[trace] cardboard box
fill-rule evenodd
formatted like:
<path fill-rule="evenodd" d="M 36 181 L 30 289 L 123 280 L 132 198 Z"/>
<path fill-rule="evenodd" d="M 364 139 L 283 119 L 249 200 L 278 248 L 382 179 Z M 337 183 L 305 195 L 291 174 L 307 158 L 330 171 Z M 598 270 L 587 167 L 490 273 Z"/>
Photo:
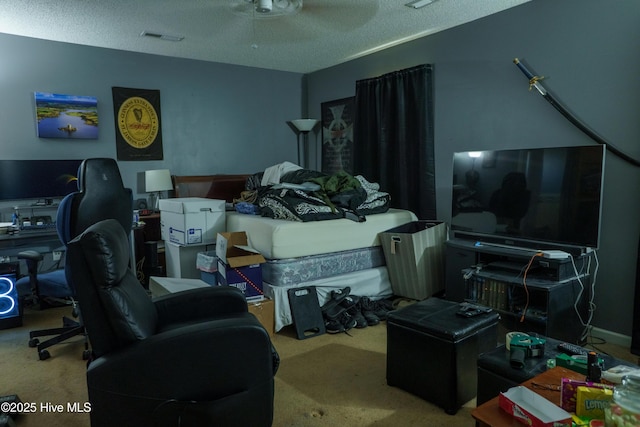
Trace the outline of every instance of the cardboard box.
<path fill-rule="evenodd" d="M 414 299 L 422 300 L 444 290 L 444 254 L 447 231 L 445 223 L 436 221 L 414 221 L 380 233 L 379 238 L 382 245 L 393 292 L 396 295 Z"/>
<path fill-rule="evenodd" d="M 613 398 L 613 390 L 608 388 L 596 388 L 584 386 L 579 386 L 577 390 L 576 416 L 592 419 L 604 419 L 604 412 L 605 408 L 608 408 Z"/>
<path fill-rule="evenodd" d="M 217 286 L 218 284 L 218 275 L 217 271 L 212 273 L 201 271 L 200 274 L 200 279 L 206 283 L 213 286 Z"/>
<path fill-rule="evenodd" d="M 226 227 L 225 206 L 225 201 L 221 200 L 202 198 L 174 198 L 172 199 L 161 199 L 159 202 L 162 239 L 166 242 L 182 245 L 215 244 L 217 233 L 224 231 Z"/>
<path fill-rule="evenodd" d="M 216 255 L 218 258 L 218 285 L 233 286 L 241 289 L 248 300 L 264 299 L 262 279 L 262 265 L 265 261 L 264 257 L 256 250 L 248 246 L 248 240 L 245 232 L 235 232 L 231 233 L 218 233 L 216 244 Z"/>
<path fill-rule="evenodd" d="M 254 315 L 266 329 L 270 337 L 273 337 L 275 330 L 275 323 L 274 314 L 275 308 L 274 301 L 270 299 L 265 299 L 260 301 L 248 303 L 248 311 Z"/>
<path fill-rule="evenodd" d="M 572 423 L 572 418 L 570 413 L 555 405 L 545 398 L 523 386 L 517 386 L 499 394 L 499 407 L 523 424 L 533 427 L 551 427 L 566 426 L 571 427 Z"/>
<path fill-rule="evenodd" d="M 179 245 L 172 243 L 165 243 L 165 255 L 166 273 L 168 277 L 181 278 L 200 279 L 200 272 L 196 267 L 196 263 L 197 253 L 213 249 L 213 245 Z"/>
<path fill-rule="evenodd" d="M 613 389 L 613 387 L 609 385 L 582 380 L 578 380 L 567 378 L 562 378 L 561 383 L 561 395 L 560 406 L 565 410 L 569 412 L 576 412 L 578 397 L 578 389 L 583 386 L 600 389 Z"/>

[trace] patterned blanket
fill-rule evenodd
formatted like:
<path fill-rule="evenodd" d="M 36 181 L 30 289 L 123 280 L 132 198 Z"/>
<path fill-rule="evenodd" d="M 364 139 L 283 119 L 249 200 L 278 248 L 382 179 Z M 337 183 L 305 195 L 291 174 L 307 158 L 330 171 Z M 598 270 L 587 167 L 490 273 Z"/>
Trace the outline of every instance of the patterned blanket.
<path fill-rule="evenodd" d="M 326 175 L 319 172 L 303 169 L 288 173 L 282 176 L 279 185 L 261 186 L 257 187 L 257 198 L 255 202 L 261 215 L 277 219 L 282 219 L 302 222 L 344 218 L 360 222 L 366 221 L 366 215 L 386 212 L 389 208 L 390 197 L 388 193 L 380 192 L 378 184 L 370 182 L 360 175 L 354 177 L 344 173 L 340 173 L 333 175 Z"/>

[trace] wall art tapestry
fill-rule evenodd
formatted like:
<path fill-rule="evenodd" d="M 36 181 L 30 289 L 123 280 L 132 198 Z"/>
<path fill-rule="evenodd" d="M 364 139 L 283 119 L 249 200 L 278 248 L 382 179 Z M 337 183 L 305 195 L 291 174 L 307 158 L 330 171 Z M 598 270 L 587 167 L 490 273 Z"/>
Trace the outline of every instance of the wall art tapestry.
<path fill-rule="evenodd" d="M 153 90 L 112 87 L 116 133 L 117 159 L 126 161 L 163 160 L 160 102 L 160 90 Z"/>
<path fill-rule="evenodd" d="M 37 137 L 42 138 L 85 139 L 98 139 L 98 121 L 97 98 L 89 96 L 82 96 L 50 93 L 46 92 L 35 92 L 36 117 L 37 125 Z"/>
<path fill-rule="evenodd" d="M 338 172 L 343 171 L 349 174 L 353 174 L 353 143 L 354 96 L 337 100 L 321 103 L 321 110 L 322 132 L 322 165 L 321 172 L 328 174 L 334 174 Z"/>

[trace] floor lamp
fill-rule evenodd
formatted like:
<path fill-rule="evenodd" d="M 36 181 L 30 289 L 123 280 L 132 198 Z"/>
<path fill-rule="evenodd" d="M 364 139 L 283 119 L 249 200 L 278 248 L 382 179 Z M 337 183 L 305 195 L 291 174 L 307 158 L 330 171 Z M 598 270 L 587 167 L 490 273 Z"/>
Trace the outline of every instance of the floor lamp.
<path fill-rule="evenodd" d="M 313 130 L 319 120 L 315 119 L 297 119 L 291 121 L 291 123 L 295 129 L 297 134 L 298 154 L 298 165 L 300 165 L 300 134 L 303 134 L 304 138 L 304 168 L 309 169 L 309 157 L 308 136 L 309 132 Z"/>

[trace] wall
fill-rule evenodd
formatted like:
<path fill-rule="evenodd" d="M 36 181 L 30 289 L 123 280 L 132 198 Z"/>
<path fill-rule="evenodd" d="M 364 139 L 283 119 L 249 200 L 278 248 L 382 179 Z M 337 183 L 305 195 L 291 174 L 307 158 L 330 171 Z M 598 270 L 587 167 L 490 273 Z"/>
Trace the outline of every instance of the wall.
<path fill-rule="evenodd" d="M 115 86 L 134 88 L 156 89 L 160 91 L 164 161 L 124 161 L 119 163 L 125 185 L 137 192 L 137 173 L 145 170 L 169 168 L 173 174 L 190 175 L 220 173 L 252 173 L 286 160 L 297 162 L 296 136 L 285 122 L 300 117 L 303 112 L 301 104 L 304 75 L 285 72 L 140 54 L 39 40 L 0 34 L 0 54 L 3 58 L 0 76 L 0 152 L 3 159 L 80 159 L 88 157 L 116 157 L 114 116 L 111 88 Z M 34 91 L 93 96 L 98 97 L 99 119 L 99 140 L 39 139 L 36 133 Z"/>
<path fill-rule="evenodd" d="M 424 63 L 435 64 L 435 122 L 437 209 L 439 219 L 451 220 L 451 200 L 452 155 L 455 151 L 589 144 L 594 142 L 572 125 L 535 91 L 529 92 L 527 79 L 511 61 L 517 57 L 526 62 L 533 73 L 546 76 L 543 85 L 586 124 L 619 149 L 640 160 L 640 95 L 638 41 L 640 37 L 640 3 L 635 0 L 621 0 L 604 5 L 598 0 L 536 0 L 480 20 L 308 75 L 309 116 L 320 118 L 320 103 L 354 95 L 357 80 Z M 625 336 L 631 335 L 636 256 L 639 232 L 640 202 L 637 191 L 640 186 L 640 170 L 608 152 L 606 165 L 601 244 L 598 253 L 600 264 L 596 288 L 594 326 Z"/>

